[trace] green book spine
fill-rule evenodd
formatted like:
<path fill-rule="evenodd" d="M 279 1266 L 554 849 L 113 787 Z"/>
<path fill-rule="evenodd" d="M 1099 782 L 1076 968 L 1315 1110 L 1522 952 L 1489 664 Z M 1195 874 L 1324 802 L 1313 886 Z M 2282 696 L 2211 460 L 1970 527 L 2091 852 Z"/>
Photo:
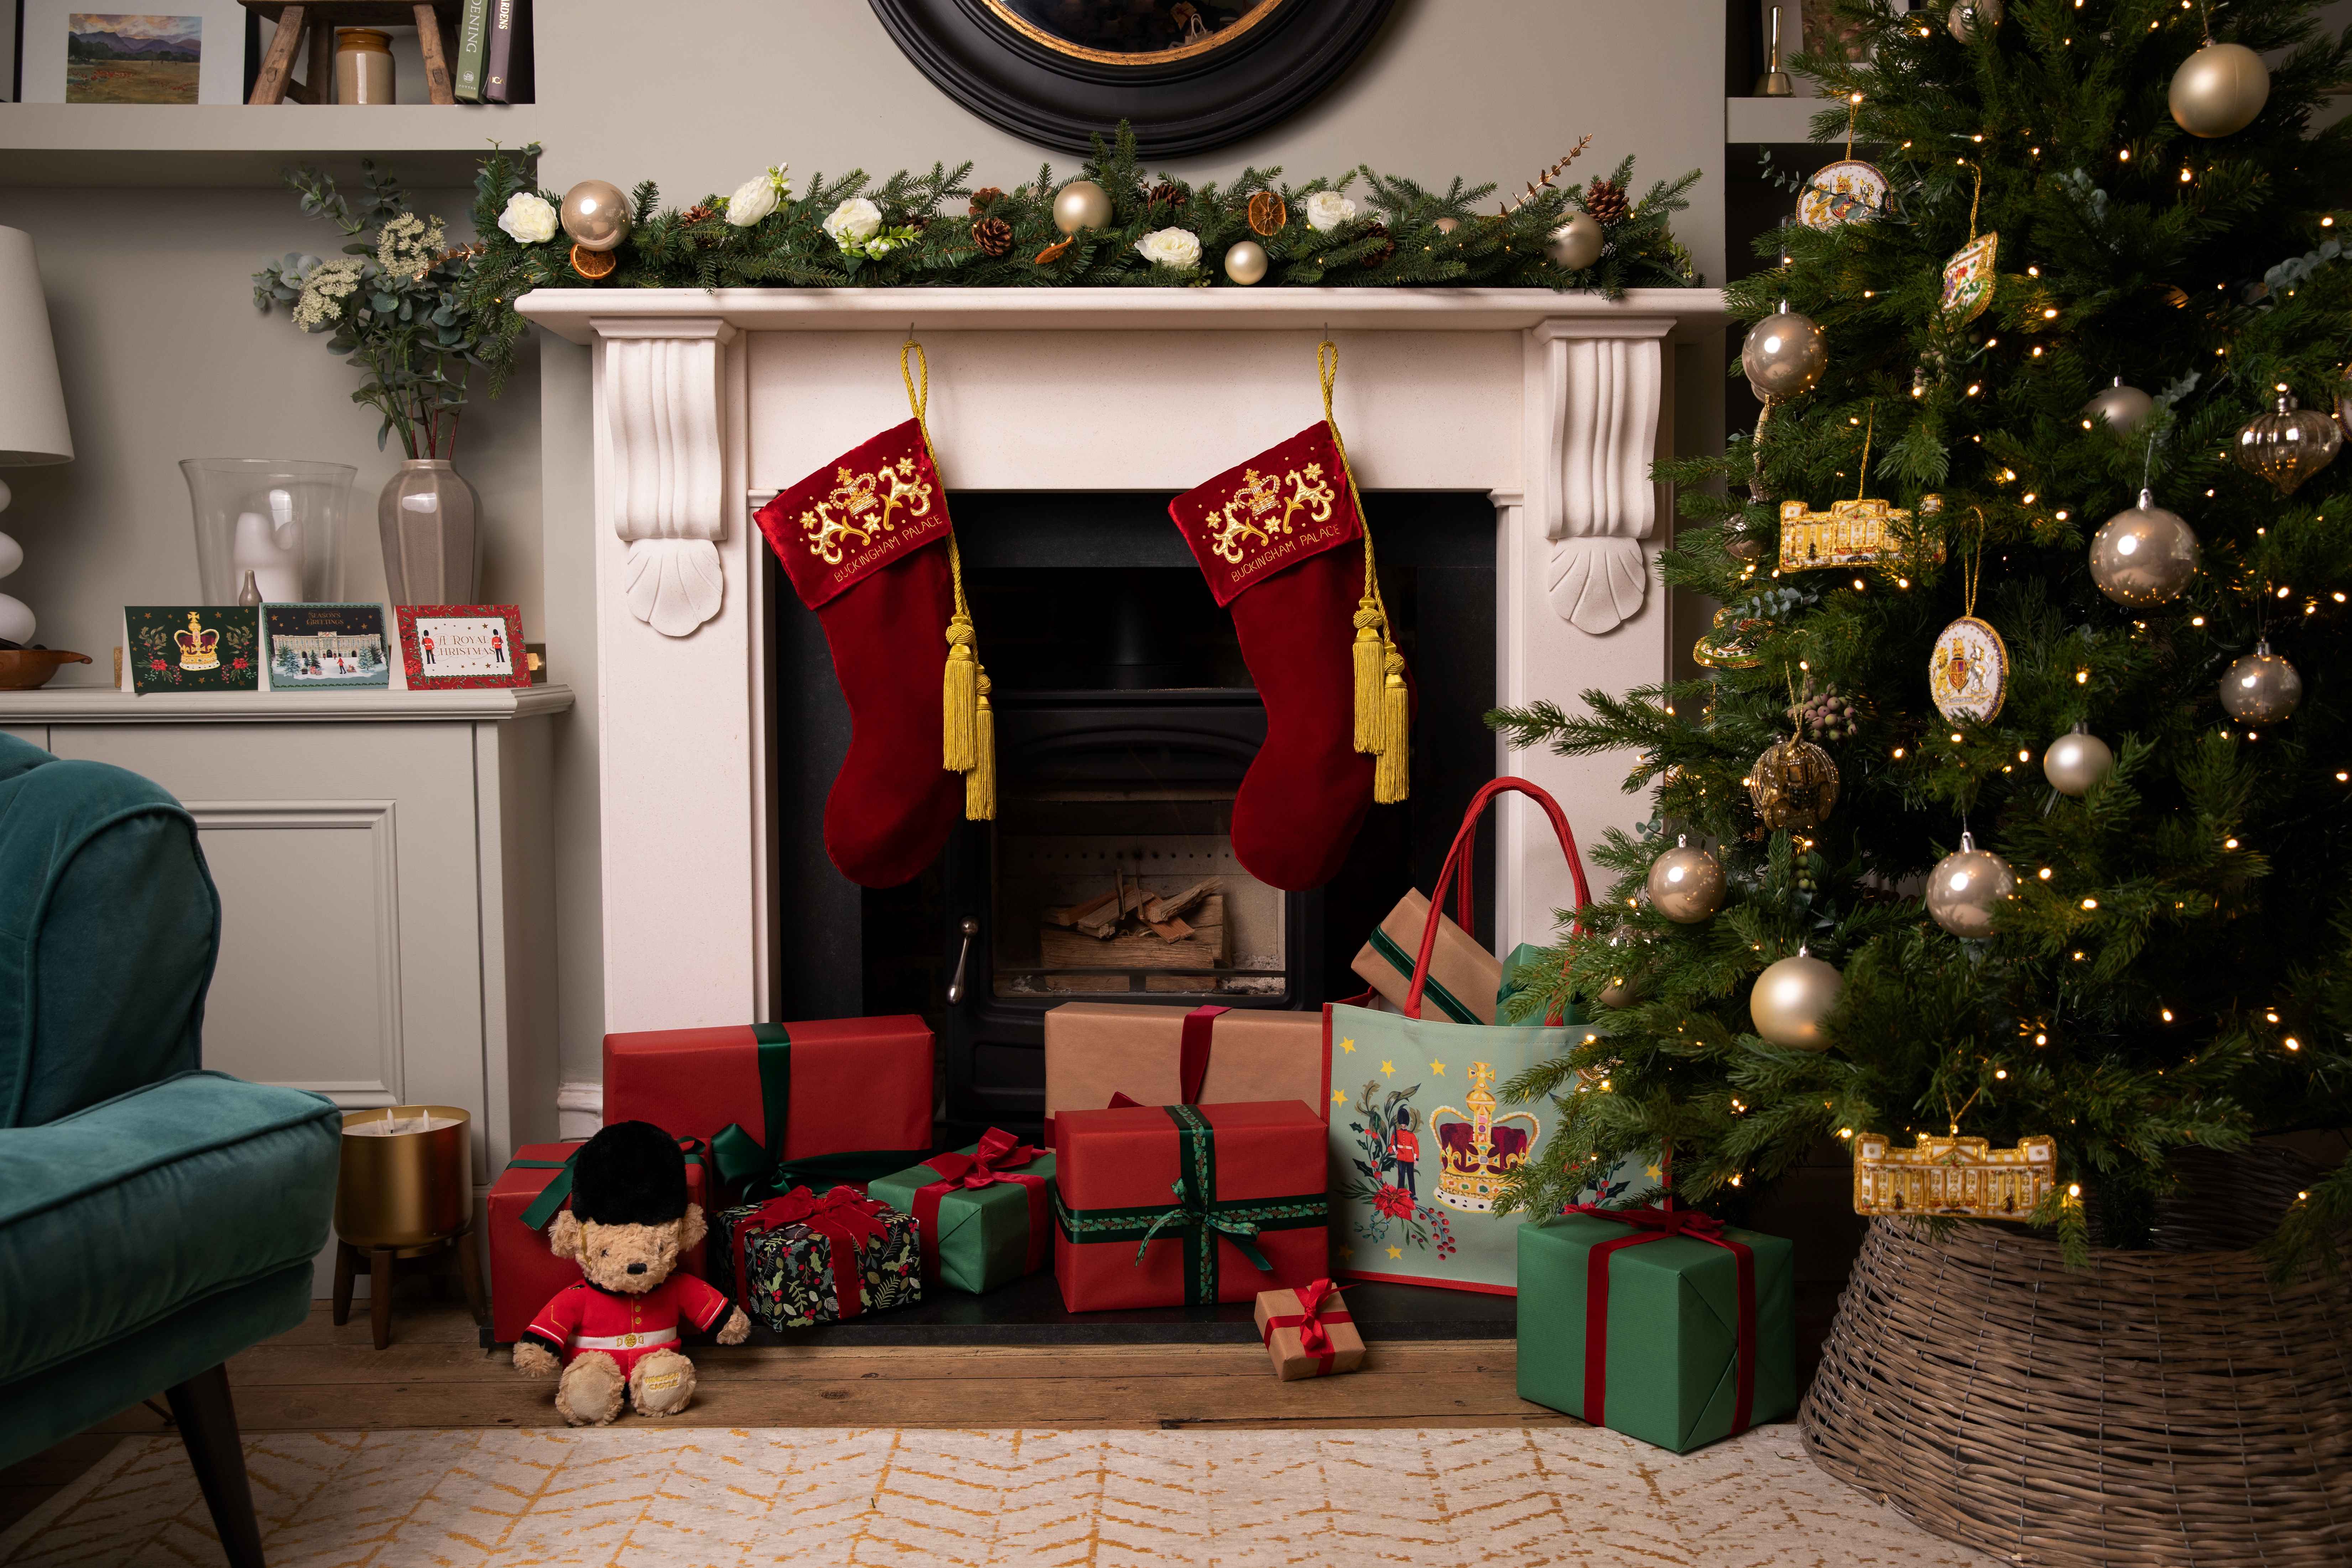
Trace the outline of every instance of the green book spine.
<path fill-rule="evenodd" d="M 482 80 L 488 0 L 466 0 L 458 31 L 458 44 L 454 79 L 454 96 L 461 101 L 482 102 Z"/>

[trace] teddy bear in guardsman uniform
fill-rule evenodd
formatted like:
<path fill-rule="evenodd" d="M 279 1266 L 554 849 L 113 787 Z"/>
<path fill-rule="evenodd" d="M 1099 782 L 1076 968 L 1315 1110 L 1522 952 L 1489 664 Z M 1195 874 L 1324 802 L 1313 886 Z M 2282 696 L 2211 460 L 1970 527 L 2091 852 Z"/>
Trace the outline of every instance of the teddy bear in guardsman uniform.
<path fill-rule="evenodd" d="M 622 1122 L 603 1128 L 573 1155 L 571 1207 L 556 1215 L 548 1231 L 551 1251 L 578 1260 L 584 1278 L 556 1294 L 535 1316 L 514 1348 L 514 1364 L 527 1375 L 546 1376 L 562 1367 L 556 1406 L 571 1425 L 608 1425 L 628 1403 L 644 1416 L 670 1416 L 687 1407 L 696 1385 L 695 1367 L 678 1348 L 680 1322 L 730 1346 L 747 1339 L 750 1321 L 726 1296 L 700 1279 L 675 1271 L 680 1256 L 705 1236 L 705 1216 L 688 1197 L 683 1154 L 670 1135 L 646 1122 Z"/>

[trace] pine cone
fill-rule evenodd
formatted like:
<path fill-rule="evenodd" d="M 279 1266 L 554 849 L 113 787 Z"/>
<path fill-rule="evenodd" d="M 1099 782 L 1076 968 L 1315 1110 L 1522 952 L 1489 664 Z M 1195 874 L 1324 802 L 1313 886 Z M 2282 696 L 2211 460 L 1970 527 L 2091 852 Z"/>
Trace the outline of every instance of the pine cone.
<path fill-rule="evenodd" d="M 1148 204 L 1153 206 L 1166 205 L 1171 208 L 1181 208 L 1188 201 L 1188 193 L 1183 187 L 1170 182 L 1161 182 L 1152 186 L 1148 194 Z"/>
<path fill-rule="evenodd" d="M 1368 267 L 1376 267 L 1385 264 L 1395 253 L 1395 245 L 1383 223 L 1376 221 L 1368 227 L 1363 237 L 1376 239 L 1381 242 L 1378 247 L 1363 258 L 1361 265 Z"/>
<path fill-rule="evenodd" d="M 1249 197 L 1246 210 L 1249 227 L 1261 237 L 1270 237 L 1277 234 L 1286 226 L 1287 219 L 1286 205 L 1280 195 L 1271 191 L 1261 191 Z"/>
<path fill-rule="evenodd" d="M 1588 185 L 1582 198 L 1583 209 L 1605 227 L 1612 227 L 1625 220 L 1630 212 L 1630 204 L 1622 188 L 1607 180 L 1595 177 Z"/>
<path fill-rule="evenodd" d="M 716 209 L 707 204 L 698 203 L 681 212 L 679 220 L 682 225 L 691 226 L 709 222 L 719 215 Z"/>
<path fill-rule="evenodd" d="M 993 203 L 1003 197 L 1004 193 L 1001 188 L 990 186 L 974 191 L 970 196 L 968 209 L 971 215 L 978 217 Z"/>
<path fill-rule="evenodd" d="M 982 254 L 992 258 L 1001 258 L 1009 253 L 1014 239 L 1013 227 L 1002 219 L 983 217 L 971 225 L 971 238 Z"/>

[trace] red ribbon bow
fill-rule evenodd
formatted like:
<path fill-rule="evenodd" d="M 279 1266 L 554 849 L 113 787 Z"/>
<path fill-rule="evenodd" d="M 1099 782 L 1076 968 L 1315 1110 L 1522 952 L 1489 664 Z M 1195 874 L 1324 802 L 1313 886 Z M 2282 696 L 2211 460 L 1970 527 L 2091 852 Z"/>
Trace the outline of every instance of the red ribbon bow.
<path fill-rule="evenodd" d="M 1562 1211 L 1633 1227 L 1633 1233 L 1598 1243 L 1588 1251 L 1586 1305 L 1585 1420 L 1596 1426 L 1604 1425 L 1610 1256 L 1619 1249 L 1679 1235 L 1730 1250 L 1736 1258 L 1738 1278 L 1737 1379 L 1732 1436 L 1748 1429 L 1752 1414 L 1758 1342 L 1754 1259 L 1751 1248 L 1726 1237 L 1724 1222 L 1703 1212 L 1686 1209 L 1607 1208 L 1592 1205 L 1576 1205 Z"/>
<path fill-rule="evenodd" d="M 1301 1352 L 1318 1357 L 1318 1376 L 1330 1374 L 1336 1362 L 1336 1350 L 1328 1327 L 1329 1323 L 1352 1323 L 1352 1314 L 1340 1308 L 1325 1312 L 1318 1309 L 1327 1297 L 1337 1298 L 1339 1291 L 1332 1280 L 1321 1278 L 1293 1291 L 1300 1309 L 1297 1313 L 1269 1314 L 1262 1337 L 1269 1345 L 1276 1329 L 1295 1328 L 1299 1332 Z"/>
<path fill-rule="evenodd" d="M 820 1198 L 804 1186 L 763 1202 L 754 1213 L 734 1227 L 735 1275 L 739 1291 L 749 1294 L 748 1248 L 753 1237 L 802 1224 L 826 1239 L 839 1320 L 847 1321 L 864 1310 L 862 1249 L 866 1242 L 887 1236 L 887 1218 L 895 1212 L 887 1204 L 868 1198 L 851 1186 L 836 1186 Z"/>
<path fill-rule="evenodd" d="M 935 1155 L 923 1163 L 941 1178 L 915 1189 L 914 1210 L 927 1283 L 938 1280 L 941 1236 L 939 1217 L 941 1200 L 953 1191 L 983 1189 L 998 1183 L 1017 1183 L 1025 1189 L 1030 1215 L 1025 1271 L 1032 1273 L 1043 1266 L 1051 1238 L 1049 1189 L 1045 1176 L 1013 1169 L 1036 1161 L 1043 1152 L 1000 1129 L 991 1127 L 970 1155 L 958 1151 Z"/>

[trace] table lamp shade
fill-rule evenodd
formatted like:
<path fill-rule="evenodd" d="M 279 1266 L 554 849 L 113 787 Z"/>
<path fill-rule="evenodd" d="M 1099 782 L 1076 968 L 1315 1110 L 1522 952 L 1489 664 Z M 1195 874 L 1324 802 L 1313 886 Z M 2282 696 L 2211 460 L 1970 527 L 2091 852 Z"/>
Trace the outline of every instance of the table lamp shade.
<path fill-rule="evenodd" d="M 70 462 L 73 453 L 47 311 L 31 235 L 20 230 L 0 226 L 0 468 Z"/>

